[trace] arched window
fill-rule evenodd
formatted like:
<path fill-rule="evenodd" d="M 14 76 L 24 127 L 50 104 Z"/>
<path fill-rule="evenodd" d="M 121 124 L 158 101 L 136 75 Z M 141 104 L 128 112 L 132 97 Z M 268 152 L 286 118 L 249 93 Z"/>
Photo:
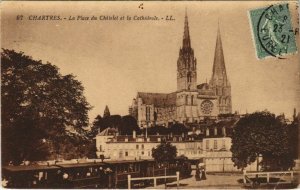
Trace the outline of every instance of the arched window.
<path fill-rule="evenodd" d="M 194 97 L 192 94 L 191 99 L 191 105 L 193 105 Z"/>

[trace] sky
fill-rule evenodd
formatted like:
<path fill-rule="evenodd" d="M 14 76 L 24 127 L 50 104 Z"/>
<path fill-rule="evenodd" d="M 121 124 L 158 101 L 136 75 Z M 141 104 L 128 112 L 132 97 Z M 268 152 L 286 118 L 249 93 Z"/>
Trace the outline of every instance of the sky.
<path fill-rule="evenodd" d="M 249 10 L 279 3 L 277 2 L 251 2 L 243 1 L 211 2 L 143 2 L 143 9 L 139 8 L 140 2 L 39 2 L 19 2 L 2 2 L 2 21 L 1 44 L 2 48 L 13 49 L 17 51 L 21 51 L 37 60 L 51 63 L 59 67 L 62 74 L 74 74 L 78 80 L 82 82 L 86 98 L 93 108 L 89 113 L 90 123 L 98 114 L 102 115 L 106 104 L 112 114 L 126 115 L 131 104 L 138 91 L 143 92 L 158 92 L 167 93 L 176 91 L 176 70 L 178 57 L 183 35 L 185 9 L 187 9 L 190 29 L 191 44 L 197 59 L 198 85 L 211 78 L 218 23 L 219 23 L 227 72 L 232 90 L 232 110 L 241 113 L 259 111 L 266 109 L 276 114 L 285 113 L 289 118 L 292 114 L 294 107 L 299 108 L 299 59 L 299 54 L 289 55 L 285 59 L 267 58 L 259 61 L 256 57 L 248 15 Z M 156 16 L 160 18 L 172 15 L 174 21 L 159 20 L 144 21 L 136 20 L 126 21 L 81 20 L 69 21 L 69 16 L 94 16 L 98 17 L 102 15 L 107 16 Z M 62 18 L 67 18 L 57 21 L 46 21 L 28 20 L 29 16 L 58 15 Z M 296 25 L 296 16 L 295 2 L 290 2 L 290 8 L 294 29 Z M 23 20 L 16 20 L 17 15 L 23 15 Z M 299 34 L 297 43 L 299 48 Z"/>

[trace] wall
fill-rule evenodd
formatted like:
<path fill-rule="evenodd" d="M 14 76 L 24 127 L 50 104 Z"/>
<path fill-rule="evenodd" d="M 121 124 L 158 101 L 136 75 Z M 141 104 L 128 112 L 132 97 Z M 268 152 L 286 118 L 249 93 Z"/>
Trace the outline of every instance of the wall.
<path fill-rule="evenodd" d="M 223 137 L 219 138 L 204 138 L 203 141 L 203 146 L 205 159 L 204 161 L 207 173 L 208 172 L 241 172 L 241 170 L 234 166 L 234 164 L 232 160 L 232 152 L 230 151 L 231 145 L 231 138 L 229 137 Z M 257 163 L 256 161 L 250 165 L 245 169 L 248 171 L 257 171 Z"/>

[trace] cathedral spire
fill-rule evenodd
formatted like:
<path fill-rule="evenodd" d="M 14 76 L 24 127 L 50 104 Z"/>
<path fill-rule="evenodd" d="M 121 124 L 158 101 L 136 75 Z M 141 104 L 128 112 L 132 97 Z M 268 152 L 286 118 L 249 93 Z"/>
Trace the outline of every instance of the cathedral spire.
<path fill-rule="evenodd" d="M 214 85 L 229 85 L 228 82 L 229 84 L 227 77 L 225 63 L 223 51 L 221 36 L 220 32 L 219 21 L 218 23 L 217 38 L 216 42 L 214 60 L 213 67 L 213 71 L 211 81 Z"/>
<path fill-rule="evenodd" d="M 196 88 L 197 76 L 197 62 L 195 57 L 194 56 L 194 52 L 191 46 L 191 43 L 189 31 L 189 26 L 188 21 L 187 10 L 185 10 L 184 32 L 183 35 L 183 42 L 182 46 L 179 51 L 179 57 L 177 61 L 177 89 L 178 91 L 183 90 L 195 90 Z"/>
<path fill-rule="evenodd" d="M 183 43 L 183 49 L 190 49 L 191 47 L 191 43 L 190 45 L 191 41 L 190 42 L 189 28 L 188 21 L 187 10 L 185 10 L 185 17 L 184 28 Z"/>

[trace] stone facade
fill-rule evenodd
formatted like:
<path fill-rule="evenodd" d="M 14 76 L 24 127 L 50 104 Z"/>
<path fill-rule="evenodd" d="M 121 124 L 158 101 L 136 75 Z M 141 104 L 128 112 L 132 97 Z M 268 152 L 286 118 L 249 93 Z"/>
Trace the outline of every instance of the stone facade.
<path fill-rule="evenodd" d="M 226 71 L 223 51 L 221 37 L 219 27 L 218 29 L 213 67 L 213 71 L 211 79 L 209 83 L 203 83 L 197 86 L 197 60 L 194 54 L 194 51 L 191 45 L 189 30 L 188 18 L 186 14 L 184 25 L 184 32 L 182 46 L 179 51 L 179 56 L 177 62 L 177 91 L 172 93 L 152 93 L 138 92 L 137 95 L 129 109 L 129 114 L 136 118 L 140 127 L 151 126 L 155 124 L 166 125 L 170 122 L 178 121 L 176 122 L 187 123 L 198 122 L 206 117 L 214 119 L 218 117 L 219 114 L 227 114 L 232 112 L 231 99 L 231 86 L 228 79 Z"/>
<path fill-rule="evenodd" d="M 136 135 L 134 131 L 132 136 L 128 136 L 116 135 L 112 135 L 102 131 L 100 135 L 99 133 L 95 138 L 96 140 L 97 156 L 103 155 L 106 159 L 111 160 L 142 160 L 153 159 L 152 154 L 152 149 L 157 147 L 162 141 L 166 141 L 177 147 L 177 156 L 184 155 L 191 159 L 198 159 L 203 157 L 202 146 L 202 140 L 198 140 L 193 137 L 185 135 L 149 135 L 148 137 Z"/>
<path fill-rule="evenodd" d="M 208 124 L 204 126 L 200 127 L 198 131 L 190 131 L 189 134 L 175 135 L 170 134 L 168 135 L 150 135 L 146 137 L 142 135 L 136 135 L 135 130 L 132 135 L 124 136 L 120 136 L 116 130 L 108 128 L 103 131 L 95 137 L 96 140 L 97 156 L 103 155 L 106 160 L 149 160 L 153 159 L 152 154 L 152 149 L 155 148 L 163 141 L 169 142 L 177 148 L 177 156 L 184 155 L 190 160 L 198 160 L 199 162 L 204 164 L 207 172 L 240 172 L 241 170 L 234 166 L 232 159 L 232 153 L 230 150 L 232 144 L 232 140 L 231 138 L 234 126 L 238 122 L 239 118 L 234 118 L 227 120 L 223 120 L 216 123 Z M 254 171 L 258 168 L 256 162 L 246 167 L 247 171 Z"/>

